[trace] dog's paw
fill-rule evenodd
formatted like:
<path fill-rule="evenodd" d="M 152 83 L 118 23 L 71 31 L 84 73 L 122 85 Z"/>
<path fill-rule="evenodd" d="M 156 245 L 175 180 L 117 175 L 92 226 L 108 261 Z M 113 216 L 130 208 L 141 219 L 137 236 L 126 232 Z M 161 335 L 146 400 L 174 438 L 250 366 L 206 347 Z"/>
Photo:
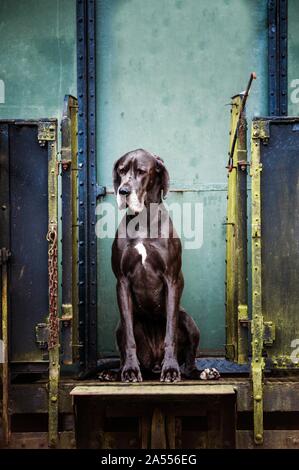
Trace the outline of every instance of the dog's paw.
<path fill-rule="evenodd" d="M 180 368 L 178 362 L 174 359 L 169 359 L 164 361 L 161 373 L 160 380 L 160 381 L 165 382 L 176 382 L 181 380 L 181 375 Z"/>
<path fill-rule="evenodd" d="M 121 376 L 121 381 L 124 382 L 142 382 L 142 377 L 140 369 L 138 364 L 136 364 L 131 362 L 129 363 L 124 365 L 122 369 Z"/>
<path fill-rule="evenodd" d="M 217 380 L 220 378 L 220 374 L 216 368 L 206 368 L 201 372 L 200 377 L 203 380 Z"/>

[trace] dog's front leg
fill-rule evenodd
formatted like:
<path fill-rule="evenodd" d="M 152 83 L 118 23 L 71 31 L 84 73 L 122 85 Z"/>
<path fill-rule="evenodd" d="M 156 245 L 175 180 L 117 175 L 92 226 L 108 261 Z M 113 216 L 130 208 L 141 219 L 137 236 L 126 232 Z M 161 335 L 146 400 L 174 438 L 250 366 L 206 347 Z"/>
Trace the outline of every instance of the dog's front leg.
<path fill-rule="evenodd" d="M 121 339 L 120 351 L 122 355 L 122 362 L 123 362 L 121 374 L 121 380 L 127 382 L 133 382 L 142 381 L 141 373 L 137 356 L 133 325 L 133 305 L 130 290 L 129 283 L 126 278 L 120 278 L 117 283 L 117 296 L 121 319 L 121 328 L 122 332 Z"/>
<path fill-rule="evenodd" d="M 166 332 L 164 346 L 164 356 L 160 380 L 166 382 L 173 382 L 181 379 L 180 368 L 177 359 L 177 343 L 178 323 L 179 307 L 181 291 L 181 287 L 178 281 L 167 280 L 166 285 L 166 313 L 167 317 L 166 326 Z"/>

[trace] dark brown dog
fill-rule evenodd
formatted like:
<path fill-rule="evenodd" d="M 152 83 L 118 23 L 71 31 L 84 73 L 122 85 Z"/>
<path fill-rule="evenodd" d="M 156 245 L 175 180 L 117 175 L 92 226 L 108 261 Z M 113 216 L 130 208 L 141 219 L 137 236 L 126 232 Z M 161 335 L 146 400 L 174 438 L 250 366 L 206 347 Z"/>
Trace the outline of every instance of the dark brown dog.
<path fill-rule="evenodd" d="M 140 149 L 125 154 L 115 164 L 113 171 L 113 180 L 119 208 L 129 207 L 129 212 L 124 217 L 116 234 L 112 249 L 112 267 L 117 280 L 117 296 L 120 313 L 120 320 L 117 330 L 117 341 L 121 357 L 121 380 L 131 382 L 142 381 L 141 371 L 151 371 L 160 373 L 160 380 L 168 383 L 181 379 L 180 365 L 184 364 L 184 374 L 190 376 L 196 369 L 195 360 L 199 339 L 199 331 L 193 320 L 180 305 L 180 301 L 184 283 L 181 268 L 181 243 L 176 233 L 165 207 L 162 203 L 162 194 L 166 196 L 169 184 L 169 174 L 161 159 L 144 150 Z"/>

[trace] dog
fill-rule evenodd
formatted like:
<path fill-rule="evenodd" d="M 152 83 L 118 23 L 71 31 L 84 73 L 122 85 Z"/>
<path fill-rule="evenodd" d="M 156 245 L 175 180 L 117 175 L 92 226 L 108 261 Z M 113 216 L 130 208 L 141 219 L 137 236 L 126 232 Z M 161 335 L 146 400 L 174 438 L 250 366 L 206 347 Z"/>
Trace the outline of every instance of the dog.
<path fill-rule="evenodd" d="M 117 280 L 116 292 L 120 315 L 120 319 L 116 332 L 117 344 L 120 352 L 121 378 L 123 382 L 139 382 L 143 380 L 143 375 L 149 372 L 160 374 L 161 382 L 175 382 L 181 380 L 181 366 L 186 377 L 193 377 L 197 370 L 195 360 L 199 344 L 200 332 L 194 321 L 180 305 L 184 282 L 181 266 L 182 249 L 180 240 L 174 228 L 168 213 L 162 201 L 166 197 L 169 187 L 169 174 L 161 158 L 143 149 L 138 149 L 127 153 L 117 160 L 113 169 L 113 183 L 119 209 L 128 209 L 116 233 L 112 248 L 112 268 Z"/>

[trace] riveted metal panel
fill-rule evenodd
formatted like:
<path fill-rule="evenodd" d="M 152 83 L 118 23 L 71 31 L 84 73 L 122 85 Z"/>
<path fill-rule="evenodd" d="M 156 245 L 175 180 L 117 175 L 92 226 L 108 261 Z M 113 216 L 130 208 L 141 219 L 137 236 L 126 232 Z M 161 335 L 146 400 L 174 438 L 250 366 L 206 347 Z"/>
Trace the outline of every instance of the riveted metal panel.
<path fill-rule="evenodd" d="M 38 141 L 38 124 L 29 125 L 20 123 L 9 127 L 9 138 L 10 148 L 9 155 L 11 242 L 10 297 L 10 361 L 15 362 L 28 362 L 43 361 L 45 352 L 39 348 L 36 342 L 35 329 L 37 323 L 46 322 L 48 314 L 48 272 L 46 268 L 48 264 L 48 244 L 46 238 L 48 227 L 48 152 L 47 145 L 41 146 Z"/>
<path fill-rule="evenodd" d="M 269 0 L 268 7 L 268 32 L 269 36 L 268 59 L 269 87 L 269 114 L 275 116 L 286 116 L 288 113 L 287 109 L 288 105 L 288 75 L 287 71 L 288 65 L 288 0 Z"/>
<path fill-rule="evenodd" d="M 269 139 L 267 145 L 261 145 L 261 162 L 262 166 L 261 183 L 261 231 L 262 249 L 261 253 L 262 273 L 261 279 L 262 285 L 262 311 L 265 322 L 272 322 L 275 328 L 275 336 L 272 343 L 265 345 L 265 349 L 273 367 L 280 368 L 293 368 L 299 366 L 292 359 L 292 353 L 294 349 L 292 342 L 299 337 L 298 311 L 299 307 L 298 277 L 299 267 L 299 200 L 298 196 L 299 164 L 298 154 L 299 144 L 299 119 L 287 118 L 283 120 L 271 120 L 269 124 Z"/>
<path fill-rule="evenodd" d="M 291 116 L 299 116 L 299 59 L 298 61 L 299 53 L 299 36 L 298 32 L 299 16 L 299 4 L 297 0 L 288 0 L 288 114 Z"/>
<path fill-rule="evenodd" d="M 96 186 L 96 161 L 95 128 L 96 111 L 95 98 L 95 0 L 77 0 L 77 44 L 78 88 L 78 161 L 79 172 L 78 177 L 79 187 L 78 191 L 79 203 L 79 316 L 80 366 L 82 371 L 96 366 L 97 355 L 97 285 L 96 281 L 97 273 L 97 258 L 95 228 Z"/>

